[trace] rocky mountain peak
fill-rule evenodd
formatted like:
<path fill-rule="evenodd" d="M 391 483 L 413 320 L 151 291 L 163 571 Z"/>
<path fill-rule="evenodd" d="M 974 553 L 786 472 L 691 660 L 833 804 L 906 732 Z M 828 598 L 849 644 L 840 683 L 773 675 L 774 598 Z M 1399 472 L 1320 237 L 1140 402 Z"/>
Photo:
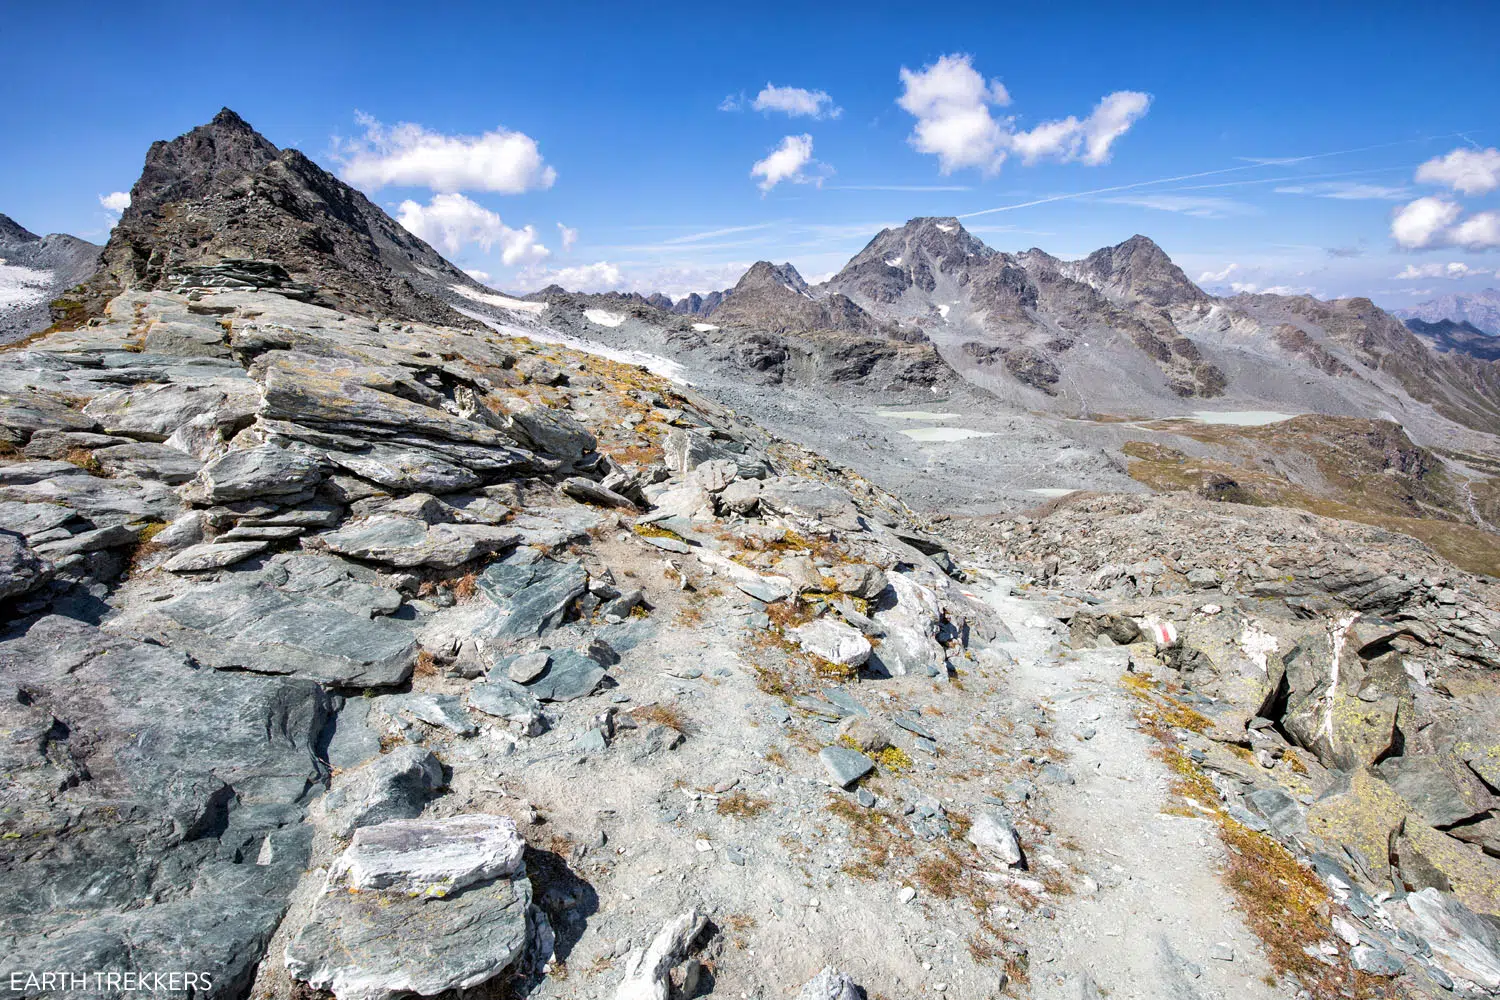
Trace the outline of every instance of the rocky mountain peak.
<path fill-rule="evenodd" d="M 1138 234 L 1117 245 L 1097 250 L 1077 266 L 1081 276 L 1110 297 L 1119 301 L 1141 301 L 1151 305 L 1162 306 L 1207 302 L 1209 297 L 1201 291 L 1156 243 L 1146 236 Z"/>
<path fill-rule="evenodd" d="M 735 291 L 750 290 L 761 287 L 782 287 L 799 294 L 807 294 L 810 287 L 791 263 L 775 265 L 767 261 L 759 261 L 751 267 L 735 286 Z"/>
<path fill-rule="evenodd" d="M 34 242 L 40 239 L 36 234 L 32 233 L 6 215 L 0 213 L 0 244 L 8 245 Z"/>
<path fill-rule="evenodd" d="M 94 307 L 121 289 L 177 288 L 188 278 L 256 285 L 256 276 L 232 271 L 205 276 L 201 269 L 237 259 L 269 262 L 275 269 L 260 268 L 260 275 L 287 274 L 277 288 L 352 312 L 430 322 L 467 323 L 447 302 L 454 286 L 473 288 L 475 283 L 419 238 L 408 232 L 362 194 L 296 150 L 280 150 L 231 109 L 224 108 L 213 120 L 169 141 L 152 144 L 130 203 L 105 248 L 102 268 L 90 284 Z"/>

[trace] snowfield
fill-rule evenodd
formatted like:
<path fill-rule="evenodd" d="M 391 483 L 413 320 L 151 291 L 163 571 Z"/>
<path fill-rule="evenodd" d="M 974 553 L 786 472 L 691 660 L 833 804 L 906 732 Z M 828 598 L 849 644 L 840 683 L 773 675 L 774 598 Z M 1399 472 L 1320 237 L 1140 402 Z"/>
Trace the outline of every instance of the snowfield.
<path fill-rule="evenodd" d="M 53 271 L 25 267 L 6 263 L 0 258 L 0 309 L 12 309 L 31 305 L 44 299 L 53 280 Z"/>
<path fill-rule="evenodd" d="M 586 320 L 601 326 L 612 328 L 618 327 L 626 320 L 624 315 L 600 309 L 586 309 L 583 314 Z"/>
<path fill-rule="evenodd" d="M 513 311 L 538 315 L 548 309 L 548 304 L 544 302 L 533 302 L 520 300 L 497 294 L 486 294 L 465 286 L 451 285 L 450 290 L 471 300 Z"/>

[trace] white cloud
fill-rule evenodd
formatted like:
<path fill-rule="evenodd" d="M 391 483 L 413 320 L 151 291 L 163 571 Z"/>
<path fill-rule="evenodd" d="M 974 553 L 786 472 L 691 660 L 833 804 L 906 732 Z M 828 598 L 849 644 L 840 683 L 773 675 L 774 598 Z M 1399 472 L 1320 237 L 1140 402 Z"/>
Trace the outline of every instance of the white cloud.
<path fill-rule="evenodd" d="M 559 221 L 556 225 L 559 231 L 561 247 L 563 252 L 568 252 L 577 241 L 580 232 L 575 228 L 568 227 Z"/>
<path fill-rule="evenodd" d="M 1397 210 L 1391 222 L 1391 235 L 1402 248 L 1415 250 L 1442 247 L 1458 247 L 1474 251 L 1480 251 L 1500 248 L 1500 212 L 1485 211 L 1461 220 L 1462 210 L 1457 203 L 1431 196 L 1418 199 Z"/>
<path fill-rule="evenodd" d="M 1465 148 L 1456 149 L 1445 155 L 1425 162 L 1418 168 L 1415 179 L 1419 182 L 1444 186 L 1456 192 L 1468 195 L 1485 194 L 1500 187 L 1500 149 L 1492 147 L 1480 150 Z"/>
<path fill-rule="evenodd" d="M 1461 209 L 1457 203 L 1430 196 L 1417 199 L 1397 210 L 1392 217 L 1391 234 L 1398 244 L 1407 249 L 1420 249 L 1444 244 L 1445 231 L 1460 217 Z"/>
<path fill-rule="evenodd" d="M 1253 206 L 1230 199 L 1207 196 L 1164 194 L 1145 194 L 1104 198 L 1103 202 L 1177 213 L 1195 217 L 1215 219 L 1255 214 L 1256 210 Z"/>
<path fill-rule="evenodd" d="M 107 195 L 99 195 L 99 202 L 107 211 L 120 215 L 131 203 L 130 193 L 124 192 L 114 192 Z"/>
<path fill-rule="evenodd" d="M 937 62 L 915 73 L 903 66 L 899 75 L 905 91 L 896 103 L 918 120 L 908 142 L 917 151 L 938 156 L 941 171 L 946 174 L 958 169 L 976 167 L 987 173 L 997 171 L 1006 158 L 1006 130 L 991 114 L 991 106 L 1007 106 L 1011 100 L 1006 88 L 997 80 L 986 81 L 973 67 L 968 54 L 943 55 Z"/>
<path fill-rule="evenodd" d="M 1212 284 L 1223 283 L 1228 279 L 1230 275 L 1239 269 L 1238 263 L 1229 263 L 1224 269 L 1218 272 L 1205 271 L 1198 277 L 1198 284 L 1208 283 Z"/>
<path fill-rule="evenodd" d="M 900 77 L 904 90 L 896 103 L 918 120 L 907 142 L 920 152 L 936 155 L 943 174 L 974 166 L 987 174 L 997 172 L 1009 154 L 1015 152 L 1026 165 L 1046 160 L 1097 165 L 1108 161 L 1112 144 L 1146 113 L 1151 101 L 1149 94 L 1122 90 L 1105 96 L 1083 121 L 1074 116 L 1042 123 L 1029 130 L 1017 131 L 1011 117 L 996 118 L 991 108 L 1008 106 L 1012 98 L 998 79 L 986 81 L 966 54 L 950 54 L 917 72 L 901 67 Z"/>
<path fill-rule="evenodd" d="M 537 231 L 530 224 L 518 230 L 505 226 L 499 215 L 459 194 L 438 194 L 425 206 L 413 200 L 403 201 L 399 207 L 398 221 L 407 230 L 451 256 L 457 256 L 466 245 L 477 245 L 487 253 L 499 244 L 502 262 L 507 266 L 536 261 L 549 256 L 550 251 L 538 241 Z"/>
<path fill-rule="evenodd" d="M 774 111 L 781 112 L 793 117 L 804 116 L 817 119 L 840 117 L 842 109 L 834 104 L 830 95 L 822 90 L 812 91 L 795 87 L 780 87 L 768 82 L 766 86 L 756 97 L 751 105 L 754 110 L 766 112 Z"/>
<path fill-rule="evenodd" d="M 475 280 L 483 284 L 489 284 L 492 278 L 491 274 L 485 271 L 476 269 L 465 269 L 464 273 Z"/>
<path fill-rule="evenodd" d="M 1401 272 L 1394 276 L 1396 280 L 1421 280 L 1439 278 L 1458 280 L 1468 277 L 1486 275 L 1495 273 L 1488 270 L 1474 268 L 1463 262 L 1452 262 L 1446 263 L 1435 262 L 1418 265 L 1409 263 Z"/>
<path fill-rule="evenodd" d="M 763 178 L 758 185 L 762 192 L 767 192 L 783 181 L 821 184 L 822 177 L 810 177 L 804 170 L 817 162 L 812 159 L 813 143 L 811 135 L 803 134 L 799 136 L 786 136 L 775 150 L 763 159 L 753 164 L 750 176 Z"/>
<path fill-rule="evenodd" d="M 389 128 L 366 114 L 357 117 L 366 130 L 363 139 L 342 143 L 339 155 L 342 177 L 354 185 L 371 190 L 390 185 L 419 186 L 443 193 L 474 190 L 514 194 L 552 187 L 557 171 L 545 164 L 535 140 L 522 133 L 499 129 L 477 136 L 445 135 L 412 123 L 401 123 Z"/>
<path fill-rule="evenodd" d="M 742 110 L 744 105 L 745 95 L 742 93 L 727 95 L 717 106 L 718 110 L 724 112 L 737 112 Z"/>
<path fill-rule="evenodd" d="M 1262 288 L 1258 284 L 1249 282 L 1231 282 L 1230 287 L 1233 292 L 1247 294 L 1264 294 L 1290 296 L 1305 295 L 1315 294 L 1314 288 L 1283 285 L 1274 285 Z"/>
<path fill-rule="evenodd" d="M 1342 200 L 1400 200 L 1410 196 L 1412 190 L 1403 186 L 1391 186 L 1363 183 L 1334 181 L 1278 187 L 1274 189 L 1275 193 L 1283 194 L 1310 195 L 1318 197 Z"/>
<path fill-rule="evenodd" d="M 1500 248 L 1500 212 L 1489 211 L 1476 214 L 1454 226 L 1449 235 L 1450 240 L 1453 245 L 1473 250 L 1484 250 Z"/>
<path fill-rule="evenodd" d="M 529 282 L 539 288 L 551 284 L 556 284 L 569 291 L 596 292 L 618 290 L 625 286 L 625 277 L 619 267 L 606 261 L 552 270 L 531 269 L 523 273 L 521 280 Z"/>
<path fill-rule="evenodd" d="M 1026 165 L 1047 159 L 1067 162 L 1078 161 L 1092 166 L 1108 162 L 1111 145 L 1145 114 L 1151 102 L 1149 94 L 1132 91 L 1119 91 L 1104 97 L 1087 118 L 1081 121 L 1074 117 L 1043 123 L 1028 131 L 1016 132 L 1011 138 L 1012 146 Z"/>

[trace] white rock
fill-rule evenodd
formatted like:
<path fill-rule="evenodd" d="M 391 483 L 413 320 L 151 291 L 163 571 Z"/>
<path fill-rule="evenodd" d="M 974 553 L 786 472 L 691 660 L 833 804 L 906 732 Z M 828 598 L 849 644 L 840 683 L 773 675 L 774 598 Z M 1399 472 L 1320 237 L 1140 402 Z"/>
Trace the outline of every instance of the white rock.
<path fill-rule="evenodd" d="M 802 650 L 838 665 L 857 667 L 865 663 L 871 655 L 872 647 L 869 641 L 858 631 L 851 626 L 828 618 L 821 618 L 789 631 Z"/>
<path fill-rule="evenodd" d="M 627 960 L 624 978 L 615 994 L 615 1000 L 668 1000 L 671 990 L 670 972 L 684 961 L 693 942 L 706 926 L 707 918 L 694 909 L 681 914 L 663 926 L 646 949 L 631 954 Z"/>
<path fill-rule="evenodd" d="M 985 857 L 998 861 L 1010 867 L 1024 867 L 1024 856 L 1016 830 L 1008 817 L 1000 810 L 988 809 L 977 814 L 967 834 L 967 839 L 976 846 Z"/>
<path fill-rule="evenodd" d="M 467 814 L 439 820 L 397 820 L 357 829 L 349 847 L 330 868 L 329 885 L 359 889 L 396 889 L 414 895 L 443 897 L 474 883 L 514 873 L 521 864 L 525 846 L 511 818 L 489 814 Z"/>

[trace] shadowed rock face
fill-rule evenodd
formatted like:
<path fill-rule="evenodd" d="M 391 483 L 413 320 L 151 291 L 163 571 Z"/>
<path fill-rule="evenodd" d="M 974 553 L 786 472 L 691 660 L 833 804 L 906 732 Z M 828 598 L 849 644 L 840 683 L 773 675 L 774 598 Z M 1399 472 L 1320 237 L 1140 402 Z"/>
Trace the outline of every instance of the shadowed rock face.
<path fill-rule="evenodd" d="M 366 198 L 294 149 L 280 150 L 227 107 L 208 123 L 172 140 L 153 143 L 131 201 L 105 248 L 102 268 L 90 284 L 96 302 L 122 289 L 175 288 L 175 274 L 183 267 L 240 258 L 273 260 L 298 281 L 315 285 L 318 303 L 360 314 L 433 322 L 467 322 L 442 301 L 446 285 L 475 286 L 474 282 Z"/>

